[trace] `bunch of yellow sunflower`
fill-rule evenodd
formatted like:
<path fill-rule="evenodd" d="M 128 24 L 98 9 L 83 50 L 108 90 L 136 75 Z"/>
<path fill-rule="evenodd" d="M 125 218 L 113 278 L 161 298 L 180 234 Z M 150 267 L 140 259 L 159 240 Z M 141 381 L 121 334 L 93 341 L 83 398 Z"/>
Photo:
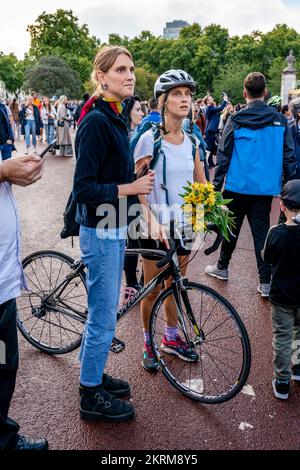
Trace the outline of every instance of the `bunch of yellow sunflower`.
<path fill-rule="evenodd" d="M 220 192 L 216 192 L 213 184 L 208 182 L 204 184 L 195 182 L 193 183 L 187 182 L 188 186 L 184 187 L 185 193 L 180 195 L 184 199 L 183 210 L 187 223 L 192 225 L 194 232 L 204 232 L 207 230 L 208 224 L 214 224 L 219 228 L 224 238 L 228 240 L 230 230 L 234 225 L 234 219 L 232 216 L 232 212 L 225 206 L 232 201 L 229 199 L 225 200 Z"/>

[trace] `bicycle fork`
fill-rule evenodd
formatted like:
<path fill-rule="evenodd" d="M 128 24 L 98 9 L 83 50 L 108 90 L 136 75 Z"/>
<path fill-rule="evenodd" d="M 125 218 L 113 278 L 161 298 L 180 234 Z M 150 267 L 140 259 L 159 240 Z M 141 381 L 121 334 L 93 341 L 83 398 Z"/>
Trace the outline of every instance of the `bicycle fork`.
<path fill-rule="evenodd" d="M 173 293 L 178 314 L 178 320 L 182 328 L 187 344 L 193 347 L 203 343 L 206 340 L 205 335 L 202 329 L 198 327 L 189 299 L 187 290 L 184 285 L 184 279 L 181 278 L 179 283 L 176 279 L 173 283 Z M 194 339 L 190 338 L 187 327 L 186 322 L 185 316 L 183 313 L 182 301 L 186 312 L 186 315 L 189 320 L 196 335 Z"/>

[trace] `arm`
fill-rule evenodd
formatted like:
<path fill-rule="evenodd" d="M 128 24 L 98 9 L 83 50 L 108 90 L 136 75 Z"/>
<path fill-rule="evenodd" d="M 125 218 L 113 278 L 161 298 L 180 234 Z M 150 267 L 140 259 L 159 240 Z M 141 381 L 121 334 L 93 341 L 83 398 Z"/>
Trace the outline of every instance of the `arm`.
<path fill-rule="evenodd" d="M 206 183 L 205 171 L 204 170 L 204 164 L 201 162 L 200 161 L 199 148 L 197 148 L 196 152 L 194 170 L 194 180 L 195 182 Z"/>
<path fill-rule="evenodd" d="M 225 99 L 220 106 L 209 106 L 210 113 L 213 114 L 220 112 L 224 110 L 228 103 Z"/>
<path fill-rule="evenodd" d="M 119 197 L 140 194 L 148 194 L 152 190 L 154 177 L 154 172 L 150 172 L 150 174 L 130 184 L 118 185 L 115 183 L 97 183 L 97 176 L 103 164 L 109 144 L 107 132 L 103 121 L 95 116 L 90 119 L 86 119 L 85 124 L 79 130 L 76 139 L 76 149 L 77 159 L 74 177 L 73 194 L 76 201 L 93 207 L 97 207 L 102 203 L 115 203 Z"/>
<path fill-rule="evenodd" d="M 270 229 L 265 242 L 264 248 L 261 253 L 262 257 L 266 263 L 271 264 L 272 264 L 272 257 L 271 242 L 272 228 Z"/>
<path fill-rule="evenodd" d="M 231 117 L 229 117 L 223 132 L 221 140 L 219 146 L 217 156 L 218 165 L 215 174 L 214 180 L 214 184 L 216 191 L 221 191 L 224 181 L 224 179 L 228 171 L 233 150 L 234 144 L 234 129 Z"/>
<path fill-rule="evenodd" d="M 283 163 L 284 183 L 290 180 L 296 178 L 297 164 L 294 141 L 290 127 L 286 126 L 284 137 L 284 144 L 283 153 L 284 151 L 283 159 Z"/>

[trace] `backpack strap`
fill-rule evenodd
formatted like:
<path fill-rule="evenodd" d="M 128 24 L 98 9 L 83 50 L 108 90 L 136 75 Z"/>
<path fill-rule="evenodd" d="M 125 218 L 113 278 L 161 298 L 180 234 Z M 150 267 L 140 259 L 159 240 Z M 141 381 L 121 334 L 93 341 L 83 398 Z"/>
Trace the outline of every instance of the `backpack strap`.
<path fill-rule="evenodd" d="M 162 139 L 159 125 L 157 125 L 153 124 L 151 128 L 153 135 L 154 142 L 153 151 L 153 157 L 150 163 L 150 167 L 153 171 L 159 159 L 162 145 Z"/>
<path fill-rule="evenodd" d="M 160 126 L 156 124 L 153 124 L 151 128 L 153 133 L 154 144 L 153 151 L 153 157 L 150 163 L 150 168 L 153 170 L 157 164 L 158 161 L 162 156 L 163 160 L 163 182 L 161 185 L 161 189 L 165 190 L 166 203 L 169 207 L 169 198 L 167 186 L 167 177 L 166 158 L 165 154 L 162 149 L 162 138 L 160 130 Z"/>
<path fill-rule="evenodd" d="M 192 148 L 193 160 L 195 160 L 197 147 L 196 138 L 195 134 L 189 130 L 185 130 L 185 131 L 189 138 L 192 144 Z"/>

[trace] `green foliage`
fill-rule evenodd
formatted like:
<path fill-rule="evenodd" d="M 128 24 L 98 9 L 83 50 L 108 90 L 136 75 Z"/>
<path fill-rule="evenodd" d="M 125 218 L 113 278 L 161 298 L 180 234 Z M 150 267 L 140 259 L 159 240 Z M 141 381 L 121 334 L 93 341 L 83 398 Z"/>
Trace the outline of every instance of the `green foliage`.
<path fill-rule="evenodd" d="M 12 53 L 5 55 L 0 51 L 0 78 L 5 84 L 7 91 L 13 93 L 17 93 L 22 86 L 24 79 L 24 70 L 22 62 L 18 61 L 17 57 Z"/>
<path fill-rule="evenodd" d="M 132 38 L 114 33 L 109 35 L 108 44 L 125 46 L 132 54 L 137 71 L 137 90 L 144 100 L 153 94 L 152 86 L 157 76 L 170 68 L 180 68 L 190 73 L 198 84 L 197 95 L 202 97 L 209 91 L 215 94 L 218 101 L 220 97 L 220 91 L 227 91 L 233 101 L 242 101 L 242 84 L 246 74 L 251 71 L 260 71 L 266 75 L 272 94 L 278 94 L 280 90 L 281 72 L 285 65 L 284 60 L 291 48 L 300 61 L 300 33 L 284 24 L 277 25 L 272 31 L 265 33 L 254 31 L 250 34 L 230 37 L 227 29 L 219 25 L 211 24 L 203 29 L 197 22 L 182 29 L 177 40 L 167 40 L 161 37 L 157 37 L 147 30 Z M 72 11 L 59 9 L 54 13 L 49 14 L 45 12 L 39 15 L 35 23 L 27 27 L 32 39 L 30 49 L 23 62 L 17 63 L 16 68 L 21 73 L 12 75 L 13 63 L 16 58 L 3 60 L 3 53 L 0 57 L 0 78 L 5 76 L 8 90 L 17 90 L 25 68 L 31 67 L 43 56 L 55 56 L 63 58 L 79 76 L 83 87 L 90 89 L 89 80 L 95 55 L 100 45 L 100 40 L 90 34 L 86 24 L 80 25 L 77 18 Z"/>
<path fill-rule="evenodd" d="M 55 56 L 63 58 L 79 75 L 82 83 L 89 79 L 91 73 L 93 60 L 101 42 L 93 36 L 89 36 L 89 31 L 86 23 L 81 26 L 78 23 L 78 19 L 71 10 L 66 10 L 58 9 L 54 14 L 44 12 L 39 16 L 34 24 L 28 26 L 27 30 L 30 34 L 31 38 L 31 43 L 29 51 L 29 56 L 36 61 L 43 56 Z"/>
<path fill-rule="evenodd" d="M 36 90 L 42 94 L 50 97 L 53 95 L 65 95 L 70 98 L 79 98 L 82 93 L 82 86 L 79 78 L 72 68 L 61 58 L 53 56 L 47 56 L 45 57 L 41 57 L 38 63 L 26 70 L 24 87 L 26 91 Z"/>
<path fill-rule="evenodd" d="M 253 69 L 249 64 L 242 64 L 235 62 L 231 62 L 222 67 L 219 74 L 215 79 L 213 83 L 214 94 L 216 99 L 221 101 L 221 93 L 225 92 L 233 103 L 244 103 L 243 90 L 243 82 L 245 78 Z"/>
<path fill-rule="evenodd" d="M 135 93 L 140 96 L 141 100 L 148 100 L 153 94 L 153 90 L 155 82 L 157 78 L 157 75 L 149 72 L 143 68 L 137 68 L 135 69 L 136 81 Z"/>

